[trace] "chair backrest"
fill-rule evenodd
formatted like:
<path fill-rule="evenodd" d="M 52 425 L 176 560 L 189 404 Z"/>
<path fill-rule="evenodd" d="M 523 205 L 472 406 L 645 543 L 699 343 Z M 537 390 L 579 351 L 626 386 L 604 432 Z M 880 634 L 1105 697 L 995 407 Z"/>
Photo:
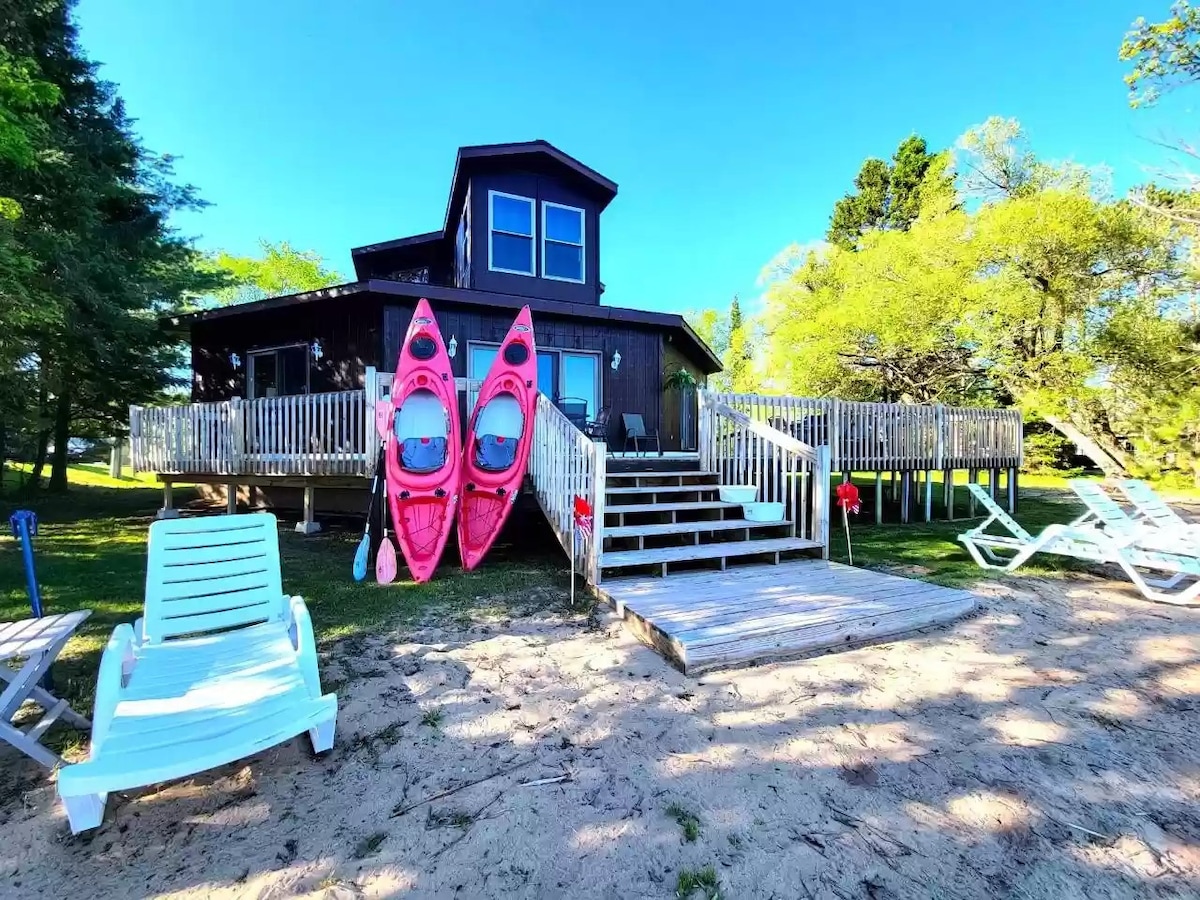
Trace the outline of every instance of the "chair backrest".
<path fill-rule="evenodd" d="M 1138 529 L 1137 524 L 1115 500 L 1095 481 L 1080 479 L 1070 479 L 1069 485 L 1095 519 L 1109 531 L 1121 534 L 1127 534 Z"/>
<path fill-rule="evenodd" d="M 156 521 L 150 528 L 143 634 L 146 643 L 157 643 L 182 636 L 230 629 L 282 619 L 284 610 L 276 517 L 267 513 L 245 514 Z"/>
<path fill-rule="evenodd" d="M 1013 536 L 1026 543 L 1034 541 L 1033 536 L 1010 516 L 991 496 L 989 492 L 981 485 L 976 483 L 967 483 L 968 490 L 979 503 L 986 509 L 990 516 L 1004 525 Z M 978 531 L 985 526 L 980 526 L 973 531 Z"/>
<path fill-rule="evenodd" d="M 622 420 L 626 435 L 629 437 L 646 437 L 646 431 L 642 416 L 638 414 L 622 413 Z"/>
<path fill-rule="evenodd" d="M 591 424 L 598 426 L 607 426 L 611 413 L 611 406 L 604 406 L 599 411 L 595 419 Z"/>
<path fill-rule="evenodd" d="M 1141 480 L 1129 479 L 1118 483 L 1121 489 L 1144 518 L 1157 526 L 1167 528 L 1175 528 L 1188 523 L 1157 494 L 1150 485 Z"/>

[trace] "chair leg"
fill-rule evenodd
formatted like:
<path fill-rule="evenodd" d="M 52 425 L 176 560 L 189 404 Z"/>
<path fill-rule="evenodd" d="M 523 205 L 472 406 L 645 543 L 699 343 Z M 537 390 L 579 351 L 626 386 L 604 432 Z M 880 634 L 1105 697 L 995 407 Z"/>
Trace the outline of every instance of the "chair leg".
<path fill-rule="evenodd" d="M 75 797 L 63 796 L 61 798 L 67 814 L 70 827 L 73 834 L 99 827 L 103 819 L 106 803 L 107 793 L 76 796 Z"/>
<path fill-rule="evenodd" d="M 333 747 L 336 722 L 336 714 L 325 721 L 310 729 L 308 733 L 315 753 L 324 753 Z"/>

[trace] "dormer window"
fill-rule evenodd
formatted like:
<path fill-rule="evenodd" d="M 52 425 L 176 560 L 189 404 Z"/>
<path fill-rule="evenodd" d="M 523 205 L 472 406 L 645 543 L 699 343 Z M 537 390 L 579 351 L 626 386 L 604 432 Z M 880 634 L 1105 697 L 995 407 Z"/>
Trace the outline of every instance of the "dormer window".
<path fill-rule="evenodd" d="M 534 255 L 534 199 L 495 191 L 489 191 L 489 269 L 492 271 L 533 276 L 535 272 Z"/>
<path fill-rule="evenodd" d="M 584 239 L 584 210 L 547 201 L 542 203 L 542 276 L 548 279 L 581 283 L 585 282 Z"/>

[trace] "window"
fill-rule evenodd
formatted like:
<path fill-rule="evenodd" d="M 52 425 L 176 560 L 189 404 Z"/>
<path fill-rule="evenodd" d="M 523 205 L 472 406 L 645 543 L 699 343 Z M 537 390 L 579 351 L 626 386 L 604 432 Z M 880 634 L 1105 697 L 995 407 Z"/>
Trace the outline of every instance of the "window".
<path fill-rule="evenodd" d="M 489 190 L 489 270 L 531 276 L 535 274 L 534 255 L 534 201 L 528 198 Z"/>
<path fill-rule="evenodd" d="M 248 367 L 247 389 L 250 399 L 307 393 L 309 389 L 309 347 L 306 343 L 267 350 L 252 350 L 247 353 Z"/>
<path fill-rule="evenodd" d="M 584 244 L 584 210 L 549 202 L 543 202 L 542 238 L 542 276 L 549 279 L 583 283 L 585 279 Z"/>
<path fill-rule="evenodd" d="M 601 354 L 588 351 L 569 351 L 550 348 L 539 348 L 537 352 L 538 376 L 537 389 L 556 403 L 569 400 L 586 404 L 586 419 L 596 418 L 602 401 Z M 473 385 L 485 378 L 499 350 L 499 344 L 471 342 L 468 351 L 468 382 Z M 478 394 L 477 388 L 470 388 L 468 394 L 468 411 L 473 410 Z"/>

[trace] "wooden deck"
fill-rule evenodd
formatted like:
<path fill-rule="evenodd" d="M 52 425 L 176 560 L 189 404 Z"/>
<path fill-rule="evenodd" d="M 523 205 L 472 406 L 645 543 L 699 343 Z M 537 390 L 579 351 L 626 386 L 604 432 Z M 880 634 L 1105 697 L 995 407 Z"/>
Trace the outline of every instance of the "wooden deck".
<path fill-rule="evenodd" d="M 900 635 L 956 619 L 974 610 L 978 600 L 968 592 L 820 560 L 798 560 L 787 563 L 656 577 L 625 577 L 606 580 L 598 589 L 615 605 L 633 631 L 687 673 L 826 651 Z"/>

